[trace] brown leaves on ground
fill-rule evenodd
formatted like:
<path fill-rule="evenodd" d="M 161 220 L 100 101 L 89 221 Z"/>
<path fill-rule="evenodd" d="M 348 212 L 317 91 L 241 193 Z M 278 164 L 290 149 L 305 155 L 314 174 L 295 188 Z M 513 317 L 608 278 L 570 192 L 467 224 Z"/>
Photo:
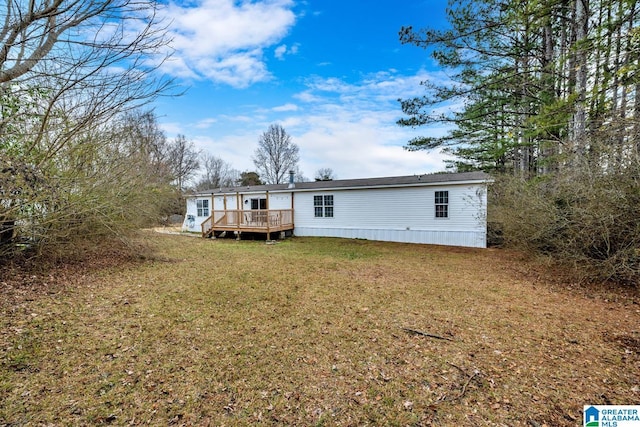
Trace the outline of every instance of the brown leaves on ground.
<path fill-rule="evenodd" d="M 333 239 L 297 238 L 271 245 L 258 242 L 188 239 L 181 236 L 149 234 L 145 238 L 155 250 L 155 257 L 96 256 L 79 263 L 61 264 L 37 271 L 5 267 L 0 283 L 3 295 L 0 343 L 0 424 L 23 425 L 147 424 L 192 425 L 374 425 L 557 426 L 581 424 L 582 404 L 631 404 L 640 400 L 640 308 L 636 291 L 573 284 L 548 276 L 544 268 L 510 252 Z"/>

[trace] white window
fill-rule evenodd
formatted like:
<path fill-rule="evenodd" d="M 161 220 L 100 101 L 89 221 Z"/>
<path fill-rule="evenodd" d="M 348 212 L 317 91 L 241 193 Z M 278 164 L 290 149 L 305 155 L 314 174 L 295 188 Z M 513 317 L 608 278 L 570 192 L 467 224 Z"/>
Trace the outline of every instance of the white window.
<path fill-rule="evenodd" d="M 209 215 L 209 200 L 205 199 L 201 200 L 197 200 L 197 216 L 200 217 L 208 217 Z"/>
<path fill-rule="evenodd" d="M 314 217 L 334 217 L 334 207 L 333 195 L 314 195 Z"/>
<path fill-rule="evenodd" d="M 448 218 L 448 207 L 449 201 L 448 196 L 448 191 L 435 191 L 435 218 Z"/>

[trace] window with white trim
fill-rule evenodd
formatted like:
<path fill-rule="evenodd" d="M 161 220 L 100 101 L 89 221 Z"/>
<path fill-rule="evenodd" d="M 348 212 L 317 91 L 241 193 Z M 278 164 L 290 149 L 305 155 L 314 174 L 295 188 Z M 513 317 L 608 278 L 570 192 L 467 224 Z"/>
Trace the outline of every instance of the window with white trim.
<path fill-rule="evenodd" d="M 449 196 L 448 191 L 435 191 L 435 218 L 448 218 L 448 214 Z"/>
<path fill-rule="evenodd" d="M 209 215 L 209 200 L 205 199 L 201 199 L 203 200 L 197 200 L 197 216 L 200 217 L 208 217 Z"/>
<path fill-rule="evenodd" d="M 334 217 L 334 204 L 333 195 L 314 195 L 314 217 Z"/>

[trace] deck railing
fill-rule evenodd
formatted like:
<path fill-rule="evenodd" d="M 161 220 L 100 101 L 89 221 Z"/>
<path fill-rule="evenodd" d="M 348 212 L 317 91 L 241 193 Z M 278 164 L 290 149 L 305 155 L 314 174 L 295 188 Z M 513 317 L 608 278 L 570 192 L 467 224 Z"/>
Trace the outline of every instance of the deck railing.
<path fill-rule="evenodd" d="M 201 224 L 201 228 L 202 236 L 204 237 L 212 228 L 212 220 L 213 216 L 209 216 L 208 218 L 204 220 Z"/>
<path fill-rule="evenodd" d="M 229 231 L 227 230 L 262 232 L 268 233 L 272 231 L 278 231 L 293 228 L 293 209 L 282 209 L 280 210 L 216 210 L 212 211 L 212 215 L 201 224 L 203 236 L 213 231 Z"/>

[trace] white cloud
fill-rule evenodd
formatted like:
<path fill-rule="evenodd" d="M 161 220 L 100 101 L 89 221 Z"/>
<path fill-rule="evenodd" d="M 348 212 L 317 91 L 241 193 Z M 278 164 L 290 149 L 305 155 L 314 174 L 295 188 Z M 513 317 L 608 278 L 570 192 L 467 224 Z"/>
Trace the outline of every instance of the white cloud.
<path fill-rule="evenodd" d="M 295 22 L 292 0 L 267 0 L 239 3 L 233 0 L 197 0 L 193 3 L 183 4 L 172 2 L 160 12 L 166 20 L 172 23 L 169 30 L 172 41 L 173 56 L 163 66 L 164 71 L 179 78 L 206 79 L 227 84 L 239 88 L 246 87 L 255 82 L 268 80 L 271 76 L 263 60 L 263 53 L 265 49 L 277 43 L 284 37 Z"/>
<path fill-rule="evenodd" d="M 159 125 L 160 129 L 167 134 L 173 136 L 184 132 L 182 125 L 180 123 L 172 122 L 160 122 Z"/>
<path fill-rule="evenodd" d="M 239 170 L 255 170 L 251 158 L 260 136 L 272 122 L 281 124 L 300 148 L 300 167 L 305 176 L 312 177 L 319 168 L 330 167 L 340 179 L 420 174 L 445 170 L 444 160 L 450 157 L 438 151 L 426 151 L 410 152 L 403 148 L 411 139 L 421 135 L 442 136 L 448 131 L 444 126 L 414 129 L 399 126 L 395 123 L 402 115 L 398 99 L 422 94 L 419 82 L 442 76 L 421 72 L 411 76 L 401 75 L 396 72 L 385 72 L 364 76 L 359 82 L 347 82 L 341 79 L 316 77 L 308 81 L 305 88 L 292 97 L 298 103 L 285 103 L 269 109 L 260 106 L 243 115 L 218 114 L 216 125 L 206 130 L 206 135 L 192 136 L 198 147 L 223 159 Z"/>
<path fill-rule="evenodd" d="M 438 152 L 408 152 L 403 147 L 412 136 L 410 132 L 387 121 L 389 114 L 385 112 L 378 113 L 370 110 L 351 114 L 345 111 L 342 116 L 335 116 L 327 112 L 308 117 L 304 123 L 308 131 L 295 135 L 294 140 L 300 147 L 302 162 L 301 168 L 310 176 L 320 167 L 331 167 L 340 178 L 349 178 L 402 175 L 440 171 L 444 169 L 444 155 Z"/>
<path fill-rule="evenodd" d="M 287 50 L 287 46 L 285 45 L 281 45 L 277 47 L 274 52 L 274 55 L 277 59 L 282 60 L 284 59 L 284 56 Z"/>
<path fill-rule="evenodd" d="M 397 126 L 396 122 L 402 115 L 397 99 L 420 95 L 420 81 L 444 78 L 439 75 L 423 71 L 411 76 L 402 76 L 394 70 L 365 76 L 359 82 L 351 83 L 339 79 L 314 77 L 307 82 L 307 88 L 294 97 L 305 104 L 304 114 L 290 115 L 280 121 L 300 147 L 301 159 L 301 169 L 310 177 L 321 167 L 330 167 L 342 178 L 402 175 L 442 171 L 445 167 L 444 160 L 450 158 L 437 150 L 410 152 L 402 148 L 413 138 L 420 135 L 443 136 L 448 129 L 441 127 L 414 129 Z"/>
<path fill-rule="evenodd" d="M 315 76 L 307 81 L 307 86 L 310 90 L 327 92 L 346 93 L 350 92 L 357 86 L 350 85 L 338 78 L 334 77 L 324 78 L 319 76 Z"/>
<path fill-rule="evenodd" d="M 272 111 L 281 112 L 294 111 L 298 111 L 299 107 L 295 104 L 291 103 L 288 103 L 283 105 L 272 108 Z"/>
<path fill-rule="evenodd" d="M 322 98 L 313 94 L 310 90 L 305 90 L 307 91 L 304 91 L 294 95 L 294 99 L 297 99 L 303 102 L 310 103 L 315 102 L 319 102 L 323 99 Z"/>
<path fill-rule="evenodd" d="M 255 115 L 250 116 L 244 115 L 223 115 L 222 114 L 220 122 L 224 121 L 247 124 L 245 123 L 254 123 L 256 119 Z"/>
<path fill-rule="evenodd" d="M 274 54 L 275 57 L 280 60 L 284 60 L 285 53 L 286 54 L 291 55 L 294 55 L 298 53 L 300 45 L 297 43 L 289 47 L 285 44 L 279 46 L 275 49 Z"/>
<path fill-rule="evenodd" d="M 218 121 L 216 118 L 207 118 L 199 121 L 195 124 L 195 127 L 201 129 L 205 129 L 209 128 L 215 123 Z"/>
<path fill-rule="evenodd" d="M 232 168 L 242 171 L 251 170 L 256 170 L 251 158 L 257 146 L 257 141 L 258 135 L 251 131 L 246 132 L 230 134 L 219 137 L 203 136 L 198 136 L 193 139 L 196 147 L 204 152 L 210 153 L 222 159 L 230 164 Z"/>

